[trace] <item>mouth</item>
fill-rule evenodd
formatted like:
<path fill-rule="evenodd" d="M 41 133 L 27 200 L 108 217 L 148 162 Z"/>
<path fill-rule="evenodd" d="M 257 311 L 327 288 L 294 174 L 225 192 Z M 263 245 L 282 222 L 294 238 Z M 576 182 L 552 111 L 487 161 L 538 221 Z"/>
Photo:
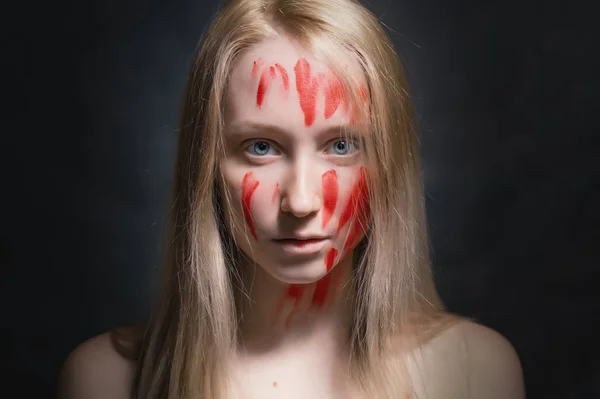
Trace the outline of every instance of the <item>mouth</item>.
<path fill-rule="evenodd" d="M 330 239 L 327 237 L 309 237 L 305 238 L 289 238 L 277 239 L 271 240 L 285 252 L 297 254 L 308 254 L 320 252 L 325 246 Z"/>

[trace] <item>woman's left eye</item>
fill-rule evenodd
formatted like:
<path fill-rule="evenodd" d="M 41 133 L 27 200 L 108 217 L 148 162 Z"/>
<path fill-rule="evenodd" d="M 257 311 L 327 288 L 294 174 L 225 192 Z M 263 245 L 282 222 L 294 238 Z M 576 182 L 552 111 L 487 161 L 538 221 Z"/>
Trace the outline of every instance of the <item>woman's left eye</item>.
<path fill-rule="evenodd" d="M 339 139 L 332 142 L 330 147 L 328 150 L 329 153 L 329 150 L 333 151 L 333 154 L 338 155 L 347 155 L 356 152 L 358 149 L 358 145 L 352 140 Z"/>
<path fill-rule="evenodd" d="M 273 147 L 268 141 L 260 140 L 261 141 L 256 141 L 247 146 L 245 150 L 251 154 L 256 156 L 275 155 L 276 153 Z"/>

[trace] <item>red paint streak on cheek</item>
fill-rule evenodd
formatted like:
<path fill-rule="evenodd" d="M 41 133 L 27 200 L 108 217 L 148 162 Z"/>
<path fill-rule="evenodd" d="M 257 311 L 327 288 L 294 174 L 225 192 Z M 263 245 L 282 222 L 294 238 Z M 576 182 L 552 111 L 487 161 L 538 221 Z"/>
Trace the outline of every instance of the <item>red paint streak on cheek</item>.
<path fill-rule="evenodd" d="M 354 248 L 357 243 L 357 239 L 361 234 L 365 234 L 368 226 L 368 222 L 370 218 L 370 207 L 368 201 L 368 192 L 366 172 L 366 168 L 362 167 L 360 171 L 360 176 L 352 194 L 350 203 L 354 211 L 352 213 L 354 216 L 350 230 L 345 242 L 343 253 L 344 256 Z"/>
<path fill-rule="evenodd" d="M 342 229 L 350 220 L 352 216 L 357 215 L 361 212 L 363 212 L 367 202 L 367 192 L 366 169 L 364 166 L 359 169 L 359 177 L 351 191 L 349 200 L 341 214 L 337 231 L 338 235 Z"/>
<path fill-rule="evenodd" d="M 272 198 L 272 204 L 276 204 L 275 203 L 280 193 L 279 184 L 277 183 L 275 187 L 275 189 Z"/>
<path fill-rule="evenodd" d="M 331 248 L 328 252 L 326 256 L 325 261 L 326 267 L 328 272 L 331 270 L 334 264 L 336 258 L 338 254 L 338 250 L 334 249 L 336 248 Z"/>
<path fill-rule="evenodd" d="M 319 80 L 311 75 L 311 69 L 310 65 L 306 59 L 302 58 L 297 63 L 294 69 L 296 76 L 296 86 L 299 96 L 300 106 L 305 116 L 305 125 L 310 126 L 314 123 L 316 116 L 316 101 L 319 84 Z"/>
<path fill-rule="evenodd" d="M 338 196 L 338 185 L 337 174 L 336 170 L 329 170 L 322 175 L 322 182 L 323 204 L 323 214 L 322 227 L 324 228 L 328 223 L 331 218 L 336 207 Z"/>
<path fill-rule="evenodd" d="M 279 72 L 282 77 L 283 85 L 284 85 L 284 89 L 287 93 L 289 90 L 289 76 L 286 69 L 279 64 L 277 63 L 276 62 L 275 66 Z"/>
<path fill-rule="evenodd" d="M 311 305 L 321 308 L 325 303 L 327 297 L 330 292 L 332 287 L 331 280 L 331 276 L 332 275 L 328 274 L 318 281 L 316 285 L 314 293 L 312 298 Z M 335 260 L 337 256 L 338 252 L 334 247 L 328 251 L 325 260 L 326 267 L 328 272 L 332 269 Z"/>
<path fill-rule="evenodd" d="M 256 189 L 259 185 L 259 181 L 255 179 L 252 172 L 247 172 L 244 177 L 242 184 L 242 205 L 244 217 L 247 224 L 254 239 L 256 240 L 258 239 L 256 233 L 251 213 L 250 208 L 252 197 Z"/>
<path fill-rule="evenodd" d="M 270 67 L 268 70 L 263 71 L 258 86 L 256 99 L 257 105 L 260 110 L 264 102 L 265 97 L 268 90 L 274 77 Z"/>

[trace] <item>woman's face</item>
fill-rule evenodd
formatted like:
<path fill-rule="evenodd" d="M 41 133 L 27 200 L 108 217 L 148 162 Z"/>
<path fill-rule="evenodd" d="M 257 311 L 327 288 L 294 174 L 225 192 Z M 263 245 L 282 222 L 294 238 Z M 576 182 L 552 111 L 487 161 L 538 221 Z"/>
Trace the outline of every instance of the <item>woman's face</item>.
<path fill-rule="evenodd" d="M 278 38 L 261 43 L 242 54 L 234 66 L 226 97 L 226 128 L 224 132 L 226 155 L 221 161 L 225 187 L 232 201 L 225 213 L 237 243 L 248 256 L 280 282 L 301 284 L 314 282 L 325 276 L 335 265 L 348 256 L 364 236 L 368 215 L 366 171 L 360 137 L 362 132 L 356 130 L 354 109 L 340 93 L 335 76 L 326 65 L 302 53 L 287 38 Z M 365 93 L 364 75 L 350 57 L 346 63 L 361 93 Z M 348 127 L 343 135 L 342 126 Z"/>

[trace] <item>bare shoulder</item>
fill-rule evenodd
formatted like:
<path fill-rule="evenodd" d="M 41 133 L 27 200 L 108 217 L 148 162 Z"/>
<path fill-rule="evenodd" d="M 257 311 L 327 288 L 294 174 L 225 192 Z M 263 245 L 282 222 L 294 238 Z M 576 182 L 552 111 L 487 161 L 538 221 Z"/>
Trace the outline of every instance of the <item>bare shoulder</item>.
<path fill-rule="evenodd" d="M 525 399 L 524 384 L 521 365 L 517 352 L 509 341 L 499 333 L 488 327 L 469 321 L 461 321 L 441 333 L 421 348 L 416 357 L 413 371 L 418 378 L 413 378 L 419 398 L 435 399 L 444 398 L 511 399 Z"/>
<path fill-rule="evenodd" d="M 69 355 L 62 368 L 60 379 L 59 399 L 129 399 L 135 370 L 135 366 L 133 362 L 127 359 L 117 352 L 111 338 L 111 333 L 104 334 L 94 337 L 78 345 Z"/>

